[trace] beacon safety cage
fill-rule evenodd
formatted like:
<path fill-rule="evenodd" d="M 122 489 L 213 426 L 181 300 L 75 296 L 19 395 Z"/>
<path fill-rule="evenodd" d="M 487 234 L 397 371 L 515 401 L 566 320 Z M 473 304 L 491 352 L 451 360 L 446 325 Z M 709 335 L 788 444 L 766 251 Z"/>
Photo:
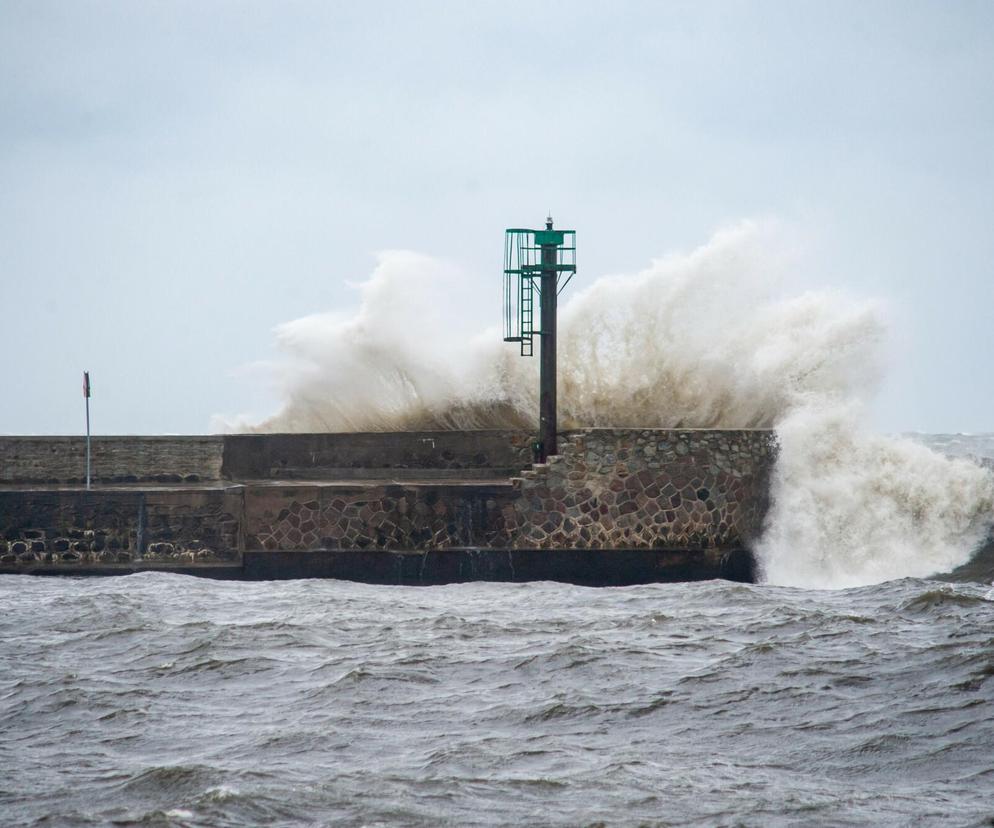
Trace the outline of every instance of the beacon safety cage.
<path fill-rule="evenodd" d="M 540 402 L 539 437 L 536 446 L 536 454 L 541 463 L 549 456 L 557 453 L 556 421 L 556 340 L 557 298 L 576 272 L 575 230 L 553 230 L 553 219 L 549 217 L 543 230 L 511 228 L 505 231 L 503 285 L 503 332 L 505 341 L 518 343 L 521 356 L 533 356 L 534 338 L 538 335 L 540 343 Z M 536 301 L 540 307 L 536 320 Z"/>

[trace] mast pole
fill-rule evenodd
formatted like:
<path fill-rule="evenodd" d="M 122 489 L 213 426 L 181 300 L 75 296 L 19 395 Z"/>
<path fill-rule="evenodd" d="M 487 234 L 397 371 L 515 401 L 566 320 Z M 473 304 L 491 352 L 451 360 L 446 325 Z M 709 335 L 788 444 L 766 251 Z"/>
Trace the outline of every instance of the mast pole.
<path fill-rule="evenodd" d="M 548 456 L 557 454 L 557 295 L 558 289 L 557 244 L 541 244 L 541 322 L 540 347 L 540 411 L 539 438 L 541 445 L 540 462 L 546 462 Z M 553 221 L 550 215 L 546 222 L 546 230 L 553 230 Z"/>
<path fill-rule="evenodd" d="M 88 371 L 84 371 L 84 377 L 83 390 L 85 402 L 86 422 L 86 489 L 91 490 L 91 443 L 89 402 L 91 393 L 89 375 Z"/>

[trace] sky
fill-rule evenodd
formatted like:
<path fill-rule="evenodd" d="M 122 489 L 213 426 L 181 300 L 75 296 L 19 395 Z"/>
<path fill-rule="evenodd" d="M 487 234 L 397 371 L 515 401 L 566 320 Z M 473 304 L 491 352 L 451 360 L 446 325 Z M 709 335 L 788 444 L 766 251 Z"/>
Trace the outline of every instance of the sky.
<path fill-rule="evenodd" d="M 81 371 L 92 372 L 94 434 L 207 432 L 218 415 L 262 418 L 280 407 L 275 389 L 245 367 L 274 357 L 276 326 L 309 314 L 351 308 L 380 250 L 409 249 L 458 263 L 497 322 L 503 228 L 539 225 L 547 212 L 577 231 L 579 280 L 645 268 L 653 258 L 703 245 L 715 231 L 743 218 L 772 217 L 795 229 L 808 251 L 796 277 L 798 289 L 821 286 L 885 300 L 892 325 L 888 377 L 870 412 L 876 426 L 887 431 L 994 432 L 994 324 L 994 4 L 987 2 L 472 2 L 57 2 L 0 0 L 0 433 L 75 434 L 84 429 Z"/>

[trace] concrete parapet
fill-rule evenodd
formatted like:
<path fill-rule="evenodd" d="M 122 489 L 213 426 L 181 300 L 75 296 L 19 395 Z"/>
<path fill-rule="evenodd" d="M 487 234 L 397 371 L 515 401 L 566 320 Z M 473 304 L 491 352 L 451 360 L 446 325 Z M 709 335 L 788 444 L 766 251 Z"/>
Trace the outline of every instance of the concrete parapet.
<path fill-rule="evenodd" d="M 526 432 L 498 430 L 385 433 L 261 434 L 225 435 L 224 441 L 223 477 L 231 480 L 292 479 L 323 480 L 369 478 L 379 475 L 413 474 L 419 471 L 448 472 L 450 477 L 458 477 L 460 472 L 469 471 L 475 476 L 509 476 L 531 463 L 531 436 Z"/>
<path fill-rule="evenodd" d="M 98 436 L 92 438 L 92 478 L 95 483 L 107 484 L 128 483 L 188 483 L 221 479 L 223 436 L 203 436 Z M 12 436 L 0 438 L 0 484 L 18 484 L 79 485 L 86 482 L 86 442 L 84 437 L 71 436 L 33 437 Z"/>
<path fill-rule="evenodd" d="M 472 431 L 333 434 L 243 434 L 195 436 L 103 436 L 92 437 L 92 474 L 94 483 L 180 483 L 278 479 L 329 480 L 424 476 L 437 477 L 507 478 L 531 463 L 531 437 L 527 432 L 496 430 Z M 0 484 L 79 485 L 85 481 L 85 437 L 74 436 L 26 437 L 0 437 Z"/>

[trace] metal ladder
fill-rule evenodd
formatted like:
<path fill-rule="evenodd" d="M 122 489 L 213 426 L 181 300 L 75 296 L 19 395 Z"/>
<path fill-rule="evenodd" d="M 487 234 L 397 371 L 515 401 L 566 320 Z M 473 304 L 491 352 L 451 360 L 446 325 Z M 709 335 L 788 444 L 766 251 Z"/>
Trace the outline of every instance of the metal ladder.
<path fill-rule="evenodd" d="M 521 356 L 533 356 L 533 306 L 534 286 L 531 277 L 523 274 L 521 278 L 521 292 L 519 305 L 521 329 L 520 352 Z"/>

